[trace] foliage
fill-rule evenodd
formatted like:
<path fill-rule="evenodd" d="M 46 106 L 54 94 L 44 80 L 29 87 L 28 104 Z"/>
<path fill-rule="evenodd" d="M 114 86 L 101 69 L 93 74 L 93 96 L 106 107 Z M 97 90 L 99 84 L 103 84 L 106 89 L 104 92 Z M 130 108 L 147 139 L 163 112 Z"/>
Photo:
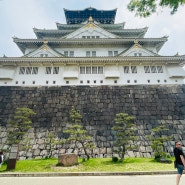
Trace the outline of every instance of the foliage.
<path fill-rule="evenodd" d="M 90 153 L 89 155 L 90 150 L 91 150 L 95 147 L 94 142 L 93 142 L 91 137 L 88 134 L 86 129 L 84 129 L 81 122 L 82 116 L 78 111 L 73 108 L 75 107 L 73 107 L 70 113 L 71 125 L 69 128 L 64 131 L 64 133 L 70 134 L 66 141 L 70 143 L 75 143 L 75 146 L 79 143 L 81 144 L 85 154 L 87 157 L 88 160 L 90 157 Z M 73 153 L 74 151 L 74 149 L 76 148 L 73 148 Z"/>
<path fill-rule="evenodd" d="M 31 117 L 32 116 L 36 114 L 34 111 L 28 108 L 16 108 L 16 110 L 12 120 L 8 121 L 9 126 L 7 140 L 7 144 L 11 145 L 14 144 L 19 144 L 22 140 L 25 135 L 31 127 L 31 122 L 32 124 Z"/>
<path fill-rule="evenodd" d="M 118 113 L 120 114 L 116 114 L 115 123 L 115 124 L 112 128 L 116 133 L 116 141 L 114 142 L 114 146 L 117 147 L 117 151 L 116 151 L 119 155 L 121 159 L 119 160 L 122 161 L 124 160 L 124 156 L 127 150 L 130 149 L 130 150 L 134 148 L 135 148 L 134 143 L 134 142 L 137 138 L 135 135 L 136 130 L 135 126 L 134 121 L 135 118 L 132 116 L 127 115 L 129 114 L 123 113 Z"/>
<path fill-rule="evenodd" d="M 47 133 L 45 144 L 45 148 L 46 148 L 48 156 L 46 157 L 51 158 L 52 156 L 52 150 L 53 148 L 58 146 L 59 145 L 61 146 L 63 143 L 63 141 L 58 138 L 55 133 L 49 132 L 51 133 Z"/>
<path fill-rule="evenodd" d="M 166 136 L 164 133 L 169 130 L 165 125 L 160 125 L 156 127 L 151 130 L 152 131 L 150 135 L 147 136 L 147 137 L 151 142 L 151 146 L 154 152 L 154 156 L 156 160 L 158 160 L 162 158 L 166 158 L 167 154 L 165 151 L 164 143 L 167 141 L 169 141 L 171 138 L 171 136 Z"/>
<path fill-rule="evenodd" d="M 138 15 L 142 17 L 147 17 L 151 15 L 152 13 L 156 12 L 158 6 L 159 7 L 169 7 L 171 10 L 171 14 L 174 14 L 178 9 L 181 5 L 185 4 L 185 0 L 158 0 L 160 1 L 152 0 L 131 0 L 127 7 L 128 7 L 129 10 L 133 12 L 134 10 L 136 13 L 136 15 Z"/>

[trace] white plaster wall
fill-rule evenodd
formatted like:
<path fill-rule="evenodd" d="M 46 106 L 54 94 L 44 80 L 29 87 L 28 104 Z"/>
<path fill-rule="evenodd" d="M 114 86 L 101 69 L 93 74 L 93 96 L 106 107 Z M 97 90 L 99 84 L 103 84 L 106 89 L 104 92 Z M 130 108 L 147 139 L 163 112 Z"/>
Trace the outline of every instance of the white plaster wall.
<path fill-rule="evenodd" d="M 110 65 L 104 67 L 104 74 L 79 74 L 79 69 L 74 65 L 67 66 L 68 72 L 72 74 L 73 76 L 73 70 L 75 69 L 76 74 L 78 70 L 78 78 L 65 78 L 64 80 L 64 72 L 66 68 L 66 66 L 64 65 L 60 65 L 59 68 L 59 74 L 45 74 L 45 67 L 47 66 L 37 66 L 39 67 L 38 74 L 34 75 L 26 75 L 28 74 L 20 75 L 19 72 L 19 67 L 14 71 L 13 80 L 7 79 L 0 79 L 0 86 L 53 86 L 60 85 L 58 86 L 65 85 L 133 85 L 144 84 L 148 85 L 157 84 L 183 84 L 183 78 L 179 78 L 177 77 L 173 78 L 169 78 L 169 76 L 167 72 L 167 68 L 163 67 L 164 73 L 146 73 L 144 72 L 144 68 L 142 65 L 138 65 L 137 68 L 137 73 L 135 74 L 136 73 L 125 74 L 124 71 L 123 65 L 119 65 L 115 68 L 114 66 L 114 72 L 118 72 L 120 76 L 119 78 L 115 77 L 109 78 L 105 78 L 105 72 L 110 71 L 111 73 L 111 69 Z M 15 84 L 17 80 L 18 84 Z M 24 80 L 25 84 L 22 84 Z M 33 84 L 33 81 L 35 81 L 35 84 Z M 80 81 L 84 81 L 81 84 Z M 57 83 L 52 83 L 55 81 Z M 48 81 L 48 84 L 45 82 Z M 147 81 L 150 80 L 150 82 Z M 157 81 L 160 80 L 159 82 Z M 102 81 L 103 83 L 100 82 Z"/>

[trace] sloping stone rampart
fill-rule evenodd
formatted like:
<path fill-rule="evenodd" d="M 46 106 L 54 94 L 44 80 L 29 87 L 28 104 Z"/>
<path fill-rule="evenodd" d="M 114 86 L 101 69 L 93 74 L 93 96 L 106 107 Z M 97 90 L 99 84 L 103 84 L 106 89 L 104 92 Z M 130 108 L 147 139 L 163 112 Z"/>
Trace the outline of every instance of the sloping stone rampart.
<path fill-rule="evenodd" d="M 128 156 L 147 157 L 151 157 L 153 154 L 150 144 L 144 136 L 150 134 L 151 129 L 162 123 L 166 123 L 169 130 L 167 134 L 173 136 L 172 140 L 166 143 L 167 153 L 168 151 L 171 155 L 173 150 L 174 140 L 181 140 L 185 146 L 185 85 L 157 85 L 145 86 L 139 85 L 137 86 L 98 86 L 94 87 L 86 86 L 38 87 L 0 87 L 0 148 L 3 147 L 6 140 L 6 122 L 13 117 L 16 107 L 28 107 L 34 110 L 37 114 L 33 119 L 33 129 L 30 130 L 29 135 L 31 142 L 31 147 L 25 151 L 21 151 L 19 156 L 21 159 L 30 158 L 39 158 L 46 157 L 51 148 L 52 155 L 57 156 L 60 154 L 69 153 L 72 151 L 71 147 L 67 145 L 61 146 L 60 145 L 50 146 L 46 144 L 46 140 L 47 134 L 51 132 L 55 134 L 57 138 L 64 138 L 67 136 L 62 132 L 67 127 L 69 127 L 69 113 L 73 105 L 83 116 L 83 125 L 94 139 L 96 146 L 92 155 L 94 157 L 108 157 L 112 156 L 112 149 L 114 138 L 114 133 L 111 129 L 114 123 L 115 114 L 122 112 L 127 113 L 136 117 L 136 124 L 139 138 L 138 143 L 139 149 L 133 152 L 129 151 L 127 154 Z M 80 145 L 74 151 L 80 155 L 84 155 Z"/>

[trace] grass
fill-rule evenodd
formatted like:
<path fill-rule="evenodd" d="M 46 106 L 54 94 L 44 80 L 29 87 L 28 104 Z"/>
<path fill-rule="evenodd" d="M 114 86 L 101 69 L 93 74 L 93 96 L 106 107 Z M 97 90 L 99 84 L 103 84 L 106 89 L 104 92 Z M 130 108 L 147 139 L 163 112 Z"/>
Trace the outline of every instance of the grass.
<path fill-rule="evenodd" d="M 150 158 L 127 158 L 122 162 L 112 162 L 112 158 L 94 158 L 84 162 L 83 163 L 82 159 L 79 159 L 79 165 L 74 166 L 70 167 L 62 167 L 58 166 L 57 167 L 58 159 L 36 159 L 20 161 L 17 161 L 16 170 L 11 171 L 13 172 L 123 172 L 144 171 L 159 171 L 170 170 L 174 170 L 173 163 L 169 164 L 161 163 L 157 162 Z M 0 167 L 0 172 L 6 172 L 6 164 L 3 164 L 1 168 Z"/>

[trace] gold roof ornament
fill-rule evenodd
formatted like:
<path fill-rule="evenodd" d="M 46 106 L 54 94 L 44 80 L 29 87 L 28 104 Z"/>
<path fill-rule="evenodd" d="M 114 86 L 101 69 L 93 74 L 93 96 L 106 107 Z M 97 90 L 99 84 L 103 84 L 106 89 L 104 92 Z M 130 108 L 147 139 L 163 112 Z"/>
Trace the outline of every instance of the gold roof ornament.
<path fill-rule="evenodd" d="M 140 47 L 139 43 L 137 39 L 135 39 L 134 42 L 134 48 L 139 48 Z"/>
<path fill-rule="evenodd" d="M 93 22 L 93 19 L 91 15 L 88 20 L 88 22 Z"/>

